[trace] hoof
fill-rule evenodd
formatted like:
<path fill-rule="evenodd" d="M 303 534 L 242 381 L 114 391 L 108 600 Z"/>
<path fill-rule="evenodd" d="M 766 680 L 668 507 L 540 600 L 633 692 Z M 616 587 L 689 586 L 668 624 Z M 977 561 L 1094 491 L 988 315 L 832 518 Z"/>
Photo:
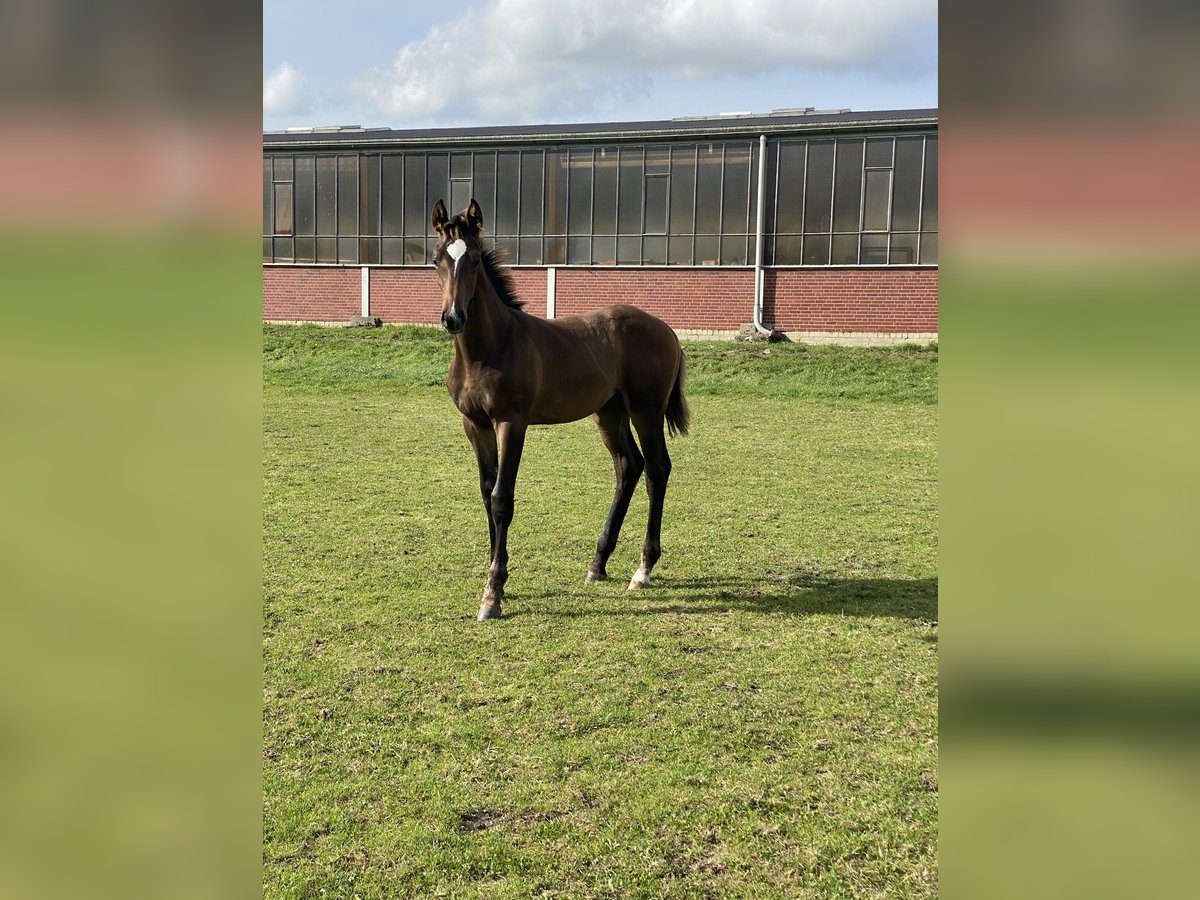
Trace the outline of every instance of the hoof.
<path fill-rule="evenodd" d="M 500 602 L 495 602 L 491 603 L 482 603 L 477 616 L 477 621 L 482 621 L 490 619 L 496 619 L 502 617 L 502 611 Z"/>
<path fill-rule="evenodd" d="M 650 586 L 650 576 L 640 567 L 635 573 L 628 586 L 628 590 L 637 590 Z"/>
<path fill-rule="evenodd" d="M 590 582 L 605 581 L 608 577 L 605 572 L 597 572 L 589 571 L 586 576 L 585 582 Z"/>

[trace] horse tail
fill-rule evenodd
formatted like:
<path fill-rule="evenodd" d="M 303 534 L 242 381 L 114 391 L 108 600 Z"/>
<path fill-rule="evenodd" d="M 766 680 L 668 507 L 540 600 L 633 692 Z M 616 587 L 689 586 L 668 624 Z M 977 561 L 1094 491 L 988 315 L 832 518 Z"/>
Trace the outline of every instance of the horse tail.
<path fill-rule="evenodd" d="M 665 413 L 669 434 L 673 437 L 677 434 L 686 436 L 689 432 L 690 420 L 690 411 L 684 393 L 686 362 L 681 350 L 677 372 L 667 405 Z"/>

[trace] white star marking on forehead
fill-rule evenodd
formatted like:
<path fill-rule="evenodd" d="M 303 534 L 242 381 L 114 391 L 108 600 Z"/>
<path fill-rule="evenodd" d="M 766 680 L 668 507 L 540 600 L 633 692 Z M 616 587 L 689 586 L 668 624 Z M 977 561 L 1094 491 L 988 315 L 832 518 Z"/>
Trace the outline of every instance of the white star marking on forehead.
<path fill-rule="evenodd" d="M 460 238 L 447 245 L 445 249 L 447 253 L 454 261 L 454 268 L 456 273 L 459 261 L 466 252 L 467 248 L 464 240 Z"/>

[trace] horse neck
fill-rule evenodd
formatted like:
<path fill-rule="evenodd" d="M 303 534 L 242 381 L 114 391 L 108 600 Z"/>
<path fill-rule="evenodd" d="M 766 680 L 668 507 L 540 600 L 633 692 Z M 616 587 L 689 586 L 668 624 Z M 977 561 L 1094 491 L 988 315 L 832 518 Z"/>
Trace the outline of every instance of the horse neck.
<path fill-rule="evenodd" d="M 456 338 L 457 352 L 467 361 L 485 361 L 494 356 L 499 349 L 508 346 L 508 337 L 515 323 L 514 311 L 501 300 L 485 272 L 481 272 L 472 299 L 465 328 Z"/>

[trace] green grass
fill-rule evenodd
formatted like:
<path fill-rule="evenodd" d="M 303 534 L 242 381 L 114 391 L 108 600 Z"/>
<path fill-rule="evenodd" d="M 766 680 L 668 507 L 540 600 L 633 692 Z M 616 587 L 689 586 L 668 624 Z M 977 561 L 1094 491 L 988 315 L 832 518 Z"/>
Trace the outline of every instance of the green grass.
<path fill-rule="evenodd" d="M 611 463 L 590 422 L 530 430 L 519 480 L 504 620 L 474 622 L 486 570 L 487 533 L 470 449 L 441 382 L 453 345 L 433 329 L 345 330 L 279 326 L 265 328 L 265 487 L 264 888 L 267 897 L 658 897 L 935 896 L 937 889 L 937 629 L 936 351 L 874 351 L 730 344 L 688 344 L 693 435 L 670 442 L 674 466 L 654 587 L 627 594 L 645 525 L 646 494 L 637 492 L 605 584 L 582 580 L 613 491 Z"/>

